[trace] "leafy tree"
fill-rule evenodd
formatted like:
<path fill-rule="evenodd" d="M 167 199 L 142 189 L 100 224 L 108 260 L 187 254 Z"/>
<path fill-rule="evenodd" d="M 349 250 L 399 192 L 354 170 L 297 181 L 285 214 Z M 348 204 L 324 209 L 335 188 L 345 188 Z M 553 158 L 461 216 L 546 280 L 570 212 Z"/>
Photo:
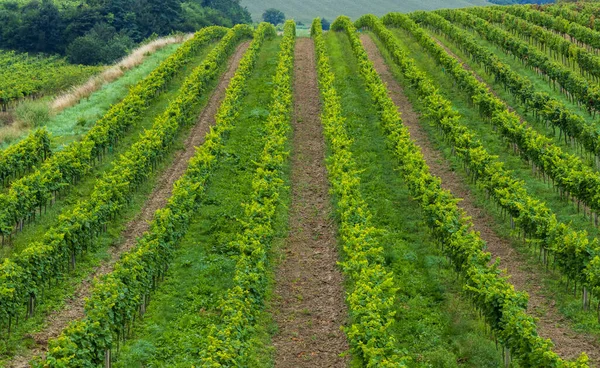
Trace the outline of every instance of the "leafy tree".
<path fill-rule="evenodd" d="M 126 55 L 135 43 L 125 34 L 116 32 L 115 28 L 105 23 L 101 23 L 96 25 L 89 33 L 74 40 L 69 46 L 67 50 L 67 55 L 71 63 L 92 65 L 104 63 L 111 63 Z"/>
<path fill-rule="evenodd" d="M 270 8 L 265 11 L 262 16 L 264 21 L 272 24 L 275 25 L 283 23 L 285 20 L 285 16 L 283 12 L 274 8 Z"/>
<path fill-rule="evenodd" d="M 251 23 L 252 21 L 251 16 L 247 8 L 240 5 L 240 0 L 201 0 L 200 4 L 204 7 L 214 9 L 222 13 L 223 15 L 231 20 L 233 24 Z"/>

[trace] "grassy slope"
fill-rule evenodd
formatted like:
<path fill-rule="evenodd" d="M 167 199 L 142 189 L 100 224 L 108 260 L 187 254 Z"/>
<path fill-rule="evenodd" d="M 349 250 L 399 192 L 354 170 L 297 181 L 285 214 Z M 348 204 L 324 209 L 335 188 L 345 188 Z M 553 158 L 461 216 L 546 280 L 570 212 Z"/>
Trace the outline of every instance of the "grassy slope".
<path fill-rule="evenodd" d="M 287 17 L 309 24 L 315 17 L 323 17 L 332 21 L 338 16 L 344 14 L 352 18 L 356 18 L 367 13 L 372 13 L 378 15 L 382 15 L 391 11 L 408 12 L 419 10 L 430 10 L 442 8 L 456 8 L 472 6 L 491 5 L 485 0 L 372 0 L 365 1 L 347 0 L 304 0 L 300 1 L 278 0 L 241 0 L 241 4 L 247 7 L 251 14 L 254 21 L 262 20 L 262 15 L 265 10 L 269 8 L 275 8 L 284 12 Z"/>
<path fill-rule="evenodd" d="M 179 134 L 174 149 L 169 152 L 165 152 L 165 159 L 151 176 L 147 182 L 140 186 L 129 207 L 114 221 L 108 224 L 108 231 L 100 236 L 97 240 L 101 245 L 96 253 L 87 253 L 78 261 L 76 270 L 63 280 L 54 285 L 46 291 L 44 300 L 38 305 L 36 313 L 33 318 L 22 321 L 18 328 L 13 331 L 10 339 L 0 339 L 0 367 L 5 359 L 33 344 L 31 333 L 42 329 L 44 325 L 44 318 L 50 311 L 62 308 L 66 299 L 71 295 L 79 284 L 90 272 L 92 268 L 108 257 L 107 248 L 119 244 L 122 232 L 126 224 L 138 214 L 157 182 L 160 175 L 170 164 L 175 156 L 176 150 L 182 149 L 189 128 Z M 93 189 L 96 177 L 111 167 L 111 160 L 128 148 L 139 136 L 142 130 L 150 127 L 157 115 L 163 111 L 178 91 L 180 86 L 195 66 L 199 65 L 215 44 L 198 52 L 197 58 L 169 83 L 167 88 L 144 116 L 142 123 L 120 142 L 119 147 L 108 156 L 103 165 L 97 167 L 91 176 L 77 185 L 66 198 L 56 203 L 40 221 L 24 228 L 24 232 L 15 238 L 15 245 L 19 250 L 26 246 L 29 242 L 40 238 L 44 233 L 56 220 L 60 211 L 72 206 L 79 200 L 86 200 Z M 4 255 L 11 251 L 9 247 L 0 248 Z M 214 80 L 208 90 L 213 90 L 219 80 Z M 205 94 L 202 103 L 206 103 L 211 94 Z"/>
<path fill-rule="evenodd" d="M 386 149 L 385 139 L 378 127 L 376 111 L 366 102 L 371 100 L 358 71 L 355 59 L 346 56 L 353 55 L 347 37 L 339 33 L 327 33 L 326 38 L 329 52 L 350 134 L 355 140 L 352 150 L 359 168 L 364 170 L 361 174 L 362 192 L 373 214 L 373 225 L 382 230 L 380 244 L 384 245 L 388 270 L 393 270 L 396 284 L 399 288 L 395 332 L 399 347 L 413 359 L 413 367 L 499 367 L 501 357 L 487 337 L 474 311 L 460 296 L 461 286 L 425 229 L 418 205 L 412 201 L 407 188 L 396 171 L 396 161 L 392 153 Z M 355 361 L 352 366 L 361 366 L 360 362 Z"/>
<path fill-rule="evenodd" d="M 584 219 L 582 215 L 578 215 L 575 207 L 560 200 L 557 194 L 546 184 L 541 180 L 534 177 L 528 164 L 511 153 L 503 142 L 487 123 L 482 122 L 476 109 L 472 107 L 466 94 L 456 92 L 453 81 L 418 44 L 409 34 L 399 30 L 393 30 L 402 46 L 411 56 L 419 61 L 419 67 L 428 73 L 440 88 L 445 97 L 450 100 L 463 117 L 462 122 L 475 132 L 489 152 L 498 155 L 500 160 L 504 162 L 507 168 L 513 170 L 515 177 L 523 180 L 528 191 L 532 196 L 545 202 L 557 215 L 558 219 L 567 223 L 571 222 L 575 228 L 584 229 L 597 236 L 599 231 L 589 221 Z M 532 272 L 541 273 L 547 295 L 555 300 L 560 311 L 573 320 L 575 329 L 587 331 L 600 335 L 600 326 L 597 322 L 597 316 L 593 313 L 585 313 L 581 311 L 580 295 L 576 297 L 566 292 L 560 276 L 557 272 L 545 272 L 537 260 L 538 256 L 528 245 L 512 236 L 509 221 L 504 219 L 492 201 L 486 200 L 486 195 L 473 184 L 468 184 L 477 199 L 477 204 L 493 215 L 497 222 L 491 226 L 502 236 L 510 238 L 515 249 L 523 254 Z M 451 161 L 458 174 L 464 177 L 466 182 L 470 183 L 462 168 L 462 163 L 455 157 L 451 155 L 451 148 L 435 128 L 427 124 L 422 124 L 427 130 L 434 145 L 443 152 L 446 158 Z M 407 94 L 418 111 L 420 107 L 417 97 L 407 90 Z M 393 67 L 398 80 L 403 80 L 397 68 Z M 543 310 L 532 312 L 543 314 Z"/>
<path fill-rule="evenodd" d="M 181 248 L 177 251 L 165 281 L 154 295 L 145 315 L 144 322 L 133 331 L 133 339 L 125 343 L 115 367 L 167 366 L 172 367 L 178 366 L 187 367 L 197 362 L 198 352 L 205 343 L 206 327 L 220 316 L 215 307 L 223 293 L 231 286 L 231 277 L 235 264 L 235 254 L 228 244 L 242 228 L 237 219 L 243 215 L 242 203 L 248 200 L 254 168 L 253 162 L 258 160 L 263 141 L 261 137 L 263 133 L 262 123 L 267 116 L 271 92 L 271 81 L 274 74 L 279 46 L 279 39 L 266 42 L 260 54 L 256 69 L 247 84 L 247 90 L 253 92 L 245 97 L 239 118 L 226 143 L 225 154 L 214 174 L 203 205 L 193 220 L 188 233 L 181 243 Z M 260 366 L 269 366 L 269 352 L 262 349 L 268 345 L 268 335 L 264 329 L 259 338 L 263 343 L 257 342 L 257 357 L 261 359 Z M 278 221 L 280 234 L 284 236 L 286 219 L 283 215 Z M 271 323 L 266 321 L 262 325 L 271 328 Z"/>

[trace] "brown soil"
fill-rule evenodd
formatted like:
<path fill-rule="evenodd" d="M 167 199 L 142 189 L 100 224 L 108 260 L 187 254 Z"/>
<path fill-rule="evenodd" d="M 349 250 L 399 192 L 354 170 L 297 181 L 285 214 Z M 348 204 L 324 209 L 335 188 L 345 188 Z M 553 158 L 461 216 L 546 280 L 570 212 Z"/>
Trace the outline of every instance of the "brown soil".
<path fill-rule="evenodd" d="M 554 350 L 563 358 L 572 359 L 578 357 L 582 351 L 587 353 L 592 363 L 596 366 L 600 361 L 600 344 L 591 336 L 573 331 L 565 317 L 559 313 L 551 296 L 543 288 L 542 275 L 530 267 L 522 256 L 511 247 L 510 240 L 501 237 L 492 229 L 495 221 L 491 215 L 477 205 L 474 196 L 470 193 L 464 179 L 452 171 L 450 163 L 434 148 L 428 138 L 427 133 L 419 123 L 419 115 L 413 110 L 412 105 L 403 92 L 402 88 L 394 78 L 373 40 L 368 36 L 362 34 L 361 39 L 369 56 L 388 88 L 391 97 L 398 107 L 402 115 L 404 125 L 409 129 L 412 139 L 420 146 L 432 174 L 441 178 L 443 187 L 451 192 L 457 197 L 462 199 L 460 205 L 472 219 L 475 230 L 480 232 L 482 239 L 486 241 L 488 250 L 493 256 L 501 259 L 500 265 L 510 277 L 510 281 L 517 290 L 526 291 L 529 295 L 528 313 L 538 318 L 538 331 L 541 336 L 551 339 L 556 346 Z"/>
<path fill-rule="evenodd" d="M 122 241 L 116 246 L 109 249 L 109 259 L 96 268 L 77 288 L 72 297 L 66 301 L 65 307 L 50 314 L 46 319 L 46 327 L 38 333 L 32 334 L 37 345 L 25 355 L 16 357 L 8 364 L 7 368 L 19 368 L 29 366 L 28 362 L 34 357 L 42 355 L 47 349 L 48 340 L 55 338 L 73 321 L 80 319 L 84 316 L 85 299 L 89 297 L 91 293 L 94 279 L 111 272 L 115 263 L 119 260 L 121 255 L 134 247 L 137 241 L 147 230 L 155 212 L 166 205 L 171 193 L 174 183 L 180 178 L 187 168 L 189 160 L 194 156 L 196 147 L 202 144 L 209 129 L 215 122 L 214 117 L 225 95 L 226 89 L 249 45 L 249 40 L 239 45 L 229 63 L 228 70 L 221 78 L 217 87 L 203 110 L 185 142 L 184 149 L 177 153 L 172 165 L 163 172 L 157 182 L 156 186 L 141 210 L 126 226 L 122 234 Z"/>
<path fill-rule="evenodd" d="M 340 327 L 345 323 L 347 314 L 344 298 L 343 278 L 336 264 L 338 260 L 335 223 L 332 219 L 327 174 L 325 166 L 325 146 L 320 119 L 320 99 L 317 80 L 313 41 L 308 38 L 298 38 L 295 52 L 295 110 L 293 122 L 292 189 L 292 198 L 290 220 L 290 232 L 283 250 L 283 258 L 276 275 L 276 286 L 273 310 L 274 318 L 278 326 L 278 332 L 272 340 L 276 350 L 275 366 L 287 368 L 308 367 L 343 367 L 347 365 L 348 359 L 339 355 L 348 350 L 348 343 Z"/>

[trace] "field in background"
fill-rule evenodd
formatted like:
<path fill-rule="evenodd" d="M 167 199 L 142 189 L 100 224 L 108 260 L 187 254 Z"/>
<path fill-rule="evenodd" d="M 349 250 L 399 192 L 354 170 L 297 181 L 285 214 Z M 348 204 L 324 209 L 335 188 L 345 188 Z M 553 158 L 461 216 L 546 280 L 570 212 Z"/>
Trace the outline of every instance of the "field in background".
<path fill-rule="evenodd" d="M 292 18 L 299 22 L 310 23 L 315 17 L 323 17 L 332 21 L 338 16 L 343 14 L 355 19 L 367 13 L 371 13 L 377 15 L 383 15 L 389 12 L 409 12 L 419 10 L 431 10 L 443 8 L 456 8 L 474 6 L 492 5 L 484 0 L 407 0 L 403 1 L 395 0 L 379 0 L 365 1 L 343 0 L 306 0 L 293 2 L 281 0 L 241 0 L 241 4 L 247 7 L 251 14 L 254 21 L 261 21 L 263 12 L 269 8 L 275 8 L 283 11 L 288 18 Z"/>

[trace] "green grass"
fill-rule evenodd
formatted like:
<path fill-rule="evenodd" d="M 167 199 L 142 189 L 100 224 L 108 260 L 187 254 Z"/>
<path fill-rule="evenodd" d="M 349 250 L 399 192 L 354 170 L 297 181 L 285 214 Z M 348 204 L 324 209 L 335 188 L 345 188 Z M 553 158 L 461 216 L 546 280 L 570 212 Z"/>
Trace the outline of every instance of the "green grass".
<path fill-rule="evenodd" d="M 453 80 L 440 69 L 435 62 L 418 44 L 411 36 L 400 30 L 393 30 L 404 51 L 420 62 L 418 64 L 422 70 L 426 71 L 445 97 L 450 100 L 463 117 L 460 122 L 473 130 L 489 152 L 499 156 L 500 160 L 504 162 L 507 168 L 513 171 L 515 177 L 523 180 L 528 192 L 535 198 L 545 201 L 548 207 L 555 212 L 559 220 L 569 223 L 576 229 L 585 229 L 594 236 L 598 237 L 598 229 L 580 215 L 574 206 L 563 201 L 559 197 L 548 185 L 533 175 L 529 166 L 522 160 L 508 151 L 507 147 L 494 131 L 479 116 L 476 108 L 472 107 L 467 96 L 455 89 Z M 486 199 L 486 194 L 470 181 L 462 168 L 462 162 L 451 154 L 451 149 L 432 122 L 423 121 L 422 125 L 429 135 L 432 146 L 441 151 L 453 168 L 463 179 L 474 196 L 477 204 L 495 218 L 495 224 L 490 224 L 496 233 L 510 241 L 514 249 L 522 255 L 528 271 L 539 274 L 543 284 L 543 293 L 550 300 L 554 300 L 559 311 L 570 319 L 573 327 L 576 331 L 590 332 L 600 337 L 600 325 L 594 312 L 586 313 L 581 310 L 580 292 L 576 298 L 570 292 L 566 292 L 561 275 L 557 272 L 544 270 L 538 260 L 538 255 L 525 243 L 517 238 L 511 229 L 509 221 L 505 220 L 494 203 Z M 407 88 L 405 92 L 417 111 L 423 111 L 423 107 L 411 89 Z M 388 64 L 393 64 L 389 55 L 382 47 L 380 42 L 374 37 Z M 393 66 L 392 70 L 402 85 L 407 85 L 397 67 Z M 543 310 L 533 312 L 534 316 L 538 313 L 543 313 Z"/>
<path fill-rule="evenodd" d="M 366 14 L 371 13 L 377 15 L 383 15 L 389 12 L 409 12 L 419 10 L 431 10 L 443 8 L 458 8 L 474 6 L 492 5 L 484 0 L 401 0 L 377 0 L 373 1 L 363 0 L 359 1 L 353 0 L 312 0 L 294 1 L 272 0 L 241 0 L 241 5 L 247 7 L 251 14 L 254 21 L 262 21 L 262 15 L 265 10 L 271 8 L 275 8 L 283 11 L 286 17 L 309 24 L 317 17 L 323 17 L 331 21 L 340 15 L 347 15 L 354 19 Z"/>
<path fill-rule="evenodd" d="M 460 296 L 462 286 L 428 234 L 418 204 L 411 200 L 408 189 L 397 172 L 397 165 L 393 153 L 386 148 L 386 139 L 379 128 L 376 111 L 367 101 L 371 100 L 358 70 L 348 39 L 344 34 L 328 33 L 326 39 L 329 53 L 350 134 L 354 139 L 352 151 L 361 173 L 361 185 L 362 193 L 373 215 L 373 225 L 380 229 L 379 241 L 385 247 L 386 267 L 394 273 L 395 282 L 399 290 L 397 294 L 395 334 L 399 349 L 412 358 L 411 367 L 498 367 L 501 363 L 501 355 L 496 349 L 493 342 L 487 338 L 484 327 L 467 301 Z M 363 366 L 356 357 L 351 366 Z"/>
<path fill-rule="evenodd" d="M 37 221 L 25 225 L 22 232 L 16 234 L 13 238 L 12 245 L 0 248 L 0 257 L 8 257 L 25 249 L 29 244 L 42 238 L 43 234 L 56 223 L 58 216 L 76 205 L 78 201 L 87 200 L 93 191 L 97 179 L 112 167 L 113 161 L 130 148 L 133 143 L 137 141 L 143 131 L 152 127 L 156 117 L 166 109 L 169 103 L 178 93 L 179 89 L 190 72 L 203 61 L 215 44 L 211 45 L 198 52 L 197 57 L 168 83 L 166 89 L 151 105 L 142 115 L 139 123 L 134 126 L 120 141 L 119 145 L 113 148 L 104 158 L 102 163 L 94 167 L 91 171 L 81 182 L 69 189 L 68 193 L 53 205 L 48 207 L 47 211 L 42 217 L 38 217 Z"/>
<path fill-rule="evenodd" d="M 154 295 L 143 320 L 133 331 L 132 338 L 123 345 L 115 367 L 189 367 L 198 363 L 198 353 L 206 343 L 207 327 L 219 321 L 219 312 L 216 308 L 221 297 L 232 284 L 231 276 L 235 266 L 235 250 L 230 248 L 229 243 L 242 228 L 239 220 L 243 214 L 242 203 L 248 201 L 252 190 L 251 185 L 255 164 L 262 150 L 264 130 L 262 123 L 267 118 L 272 86 L 271 81 L 275 71 L 280 39 L 265 42 L 259 57 L 257 66 L 246 86 L 249 92 L 244 99 L 240 116 L 226 143 L 225 153 L 213 175 L 201 208 L 193 219 L 187 235 L 182 241 L 171 265 L 167 276 Z M 269 334 L 273 323 L 264 315 L 259 323 L 261 327 L 254 342 L 256 366 L 272 366 Z M 280 208 L 277 228 L 281 238 L 285 236 L 287 220 L 286 209 Z M 290 198 L 287 192 L 284 198 Z"/>
<path fill-rule="evenodd" d="M 122 233 L 126 225 L 130 221 L 138 214 L 157 183 L 160 176 L 172 163 L 177 151 L 184 149 L 184 142 L 189 132 L 190 127 L 181 131 L 178 135 L 172 149 L 165 153 L 165 158 L 145 183 L 141 185 L 133 196 L 130 204 L 121 215 L 109 223 L 107 231 L 98 238 L 98 251 L 92 254 L 86 254 L 79 260 L 75 271 L 65 276 L 54 285 L 45 291 L 45 296 L 39 303 L 35 314 L 31 319 L 23 320 L 8 339 L 0 339 L 0 366 L 12 356 L 25 351 L 34 344 L 31 334 L 43 329 L 45 325 L 44 319 L 52 310 L 59 310 L 63 308 L 66 300 L 72 296 L 77 287 L 87 276 L 94 267 L 107 258 L 107 249 L 111 246 L 118 246 L 122 240 Z M 98 172 L 79 184 L 72 193 L 52 207 L 44 217 L 36 223 L 25 228 L 23 234 L 17 237 L 15 244 L 19 249 L 26 246 L 31 241 L 39 239 L 45 231 L 57 218 L 59 210 L 73 206 L 76 201 L 90 195 Z M 210 47 L 199 53 L 197 59 L 180 75 L 172 81 L 161 102 L 151 108 L 154 112 L 150 113 L 144 120 L 149 128 L 154 116 L 163 111 L 170 98 L 174 96 L 183 81 L 194 65 L 201 63 L 205 55 L 209 52 Z M 143 128 L 141 126 L 139 131 L 123 140 L 119 150 L 112 153 L 112 157 L 130 147 Z M 208 91 L 212 91 L 219 81 L 215 79 L 209 86 Z M 201 106 L 205 105 L 211 93 L 207 93 L 203 98 Z M 106 160 L 102 166 L 104 171 L 112 165 Z M 10 252 L 6 246 L 2 251 Z M 225 71 L 225 63 L 221 71 Z"/>

